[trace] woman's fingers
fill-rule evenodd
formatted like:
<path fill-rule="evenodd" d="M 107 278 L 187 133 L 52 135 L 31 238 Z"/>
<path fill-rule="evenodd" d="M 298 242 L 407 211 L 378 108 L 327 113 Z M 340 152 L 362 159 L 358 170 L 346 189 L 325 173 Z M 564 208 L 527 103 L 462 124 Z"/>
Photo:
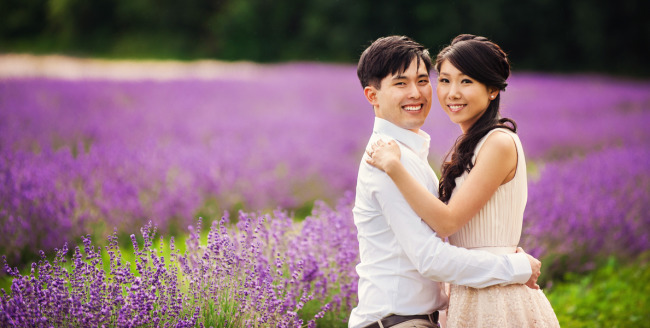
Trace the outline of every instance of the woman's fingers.
<path fill-rule="evenodd" d="M 394 140 L 390 140 L 388 143 L 384 142 L 381 138 L 379 140 L 372 144 L 371 145 L 370 149 L 367 149 L 366 152 L 369 157 L 372 158 L 373 154 L 379 149 L 395 144 Z"/>
<path fill-rule="evenodd" d="M 372 144 L 371 147 L 373 151 L 375 151 L 379 148 L 381 148 L 387 145 L 382 139 L 379 139 L 379 140 Z"/>

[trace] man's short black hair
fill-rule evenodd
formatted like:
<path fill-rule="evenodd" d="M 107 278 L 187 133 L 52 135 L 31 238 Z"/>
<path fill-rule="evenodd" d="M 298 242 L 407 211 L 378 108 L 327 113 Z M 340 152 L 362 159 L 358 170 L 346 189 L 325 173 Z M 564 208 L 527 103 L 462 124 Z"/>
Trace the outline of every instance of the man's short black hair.
<path fill-rule="evenodd" d="M 380 89 L 381 80 L 387 76 L 405 72 L 414 58 L 417 58 L 417 65 L 423 62 L 428 72 L 431 72 L 432 64 L 429 52 L 425 47 L 406 36 L 398 36 L 394 35 L 380 38 L 376 40 L 364 51 L 360 57 L 357 69 L 357 74 L 363 88 L 370 85 Z"/>

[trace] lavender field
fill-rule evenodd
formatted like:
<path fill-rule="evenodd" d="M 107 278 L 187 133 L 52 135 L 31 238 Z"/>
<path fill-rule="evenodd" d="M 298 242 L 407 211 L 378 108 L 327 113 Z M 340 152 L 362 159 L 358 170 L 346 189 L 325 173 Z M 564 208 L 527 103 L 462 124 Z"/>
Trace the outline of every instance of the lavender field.
<path fill-rule="evenodd" d="M 0 255 L 5 255 L 4 274 L 12 279 L 11 288 L 0 296 L 0 325 L 149 326 L 326 326 L 343 323 L 356 300 L 357 241 L 351 211 L 358 164 L 373 123 L 373 113 L 362 94 L 353 66 L 296 63 L 255 67 L 240 76 L 159 80 L 10 78 L 0 79 Z M 529 168 L 529 196 L 521 247 L 544 260 L 545 276 L 549 282 L 567 272 L 586 272 L 610 255 L 631 261 L 650 248 L 650 81 L 591 75 L 557 75 L 515 72 L 503 97 L 502 113 L 517 121 Z M 431 165 L 438 171 L 443 156 L 460 132 L 435 104 L 424 129 L 432 135 Z M 116 239 L 132 235 L 132 258 L 126 258 Z M 184 247 L 175 246 L 172 236 L 188 236 Z"/>

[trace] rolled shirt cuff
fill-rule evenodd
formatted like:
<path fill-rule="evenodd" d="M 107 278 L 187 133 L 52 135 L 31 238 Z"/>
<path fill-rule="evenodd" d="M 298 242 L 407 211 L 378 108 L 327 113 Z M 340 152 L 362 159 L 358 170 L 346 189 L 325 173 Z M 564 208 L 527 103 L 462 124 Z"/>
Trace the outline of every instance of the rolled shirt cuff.
<path fill-rule="evenodd" d="M 505 255 L 511 263 L 513 270 L 513 278 L 512 283 L 516 283 L 525 284 L 530 278 L 532 274 L 532 271 L 530 263 L 526 254 L 522 253 L 515 253 L 513 254 L 507 254 Z"/>

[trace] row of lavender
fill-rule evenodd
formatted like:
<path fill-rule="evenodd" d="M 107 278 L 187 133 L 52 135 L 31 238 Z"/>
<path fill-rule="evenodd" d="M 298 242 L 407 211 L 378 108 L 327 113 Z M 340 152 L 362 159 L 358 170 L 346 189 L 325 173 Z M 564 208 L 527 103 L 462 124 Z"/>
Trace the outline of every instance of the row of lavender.
<path fill-rule="evenodd" d="M 50 249 L 61 245 L 63 241 L 102 228 L 96 225 L 103 224 L 109 229 L 139 226 L 152 219 L 164 232 L 172 223 L 185 228 L 199 213 L 210 218 L 219 217 L 221 210 L 241 207 L 246 209 L 295 208 L 315 199 L 334 201 L 354 184 L 356 159 L 364 141 L 356 136 L 367 133 L 371 111 L 360 104 L 358 97 L 359 88 L 349 67 L 292 65 L 266 68 L 261 66 L 255 80 L 238 80 L 143 82 L 34 80 L 0 80 L 0 234 L 8 237 L 0 245 L 0 253 L 16 256 L 33 249 Z"/>
<path fill-rule="evenodd" d="M 207 218 L 219 217 L 222 210 L 242 207 L 251 210 L 279 207 L 291 210 L 315 199 L 334 201 L 347 190 L 353 190 L 359 158 L 372 124 L 373 112 L 363 98 L 353 67 L 309 64 L 258 66 L 256 71 L 241 78 L 208 81 L 182 80 L 162 82 L 78 81 L 19 79 L 0 81 L 0 231 L 0 252 L 19 262 L 20 255 L 42 249 L 49 250 L 90 231 L 125 230 L 153 220 L 163 232 L 171 225 L 186 226 L 200 213 Z M 528 158 L 552 170 L 553 162 L 614 149 L 645 149 L 650 139 L 650 83 L 593 76 L 558 76 L 520 73 L 515 75 L 503 97 L 503 113 L 517 120 Z M 459 131 L 435 105 L 425 128 L 433 136 L 432 161 L 436 167 Z M 557 190 L 542 197 L 571 200 L 560 204 L 574 211 L 587 198 L 579 196 L 573 201 L 570 191 L 578 178 L 556 178 L 554 184 Z M 530 217 L 544 213 L 532 204 L 536 198 L 531 190 Z M 628 198 L 634 204 L 642 202 L 648 190 L 640 186 L 640 198 Z M 575 172 L 577 176 L 594 171 L 586 167 Z M 619 214 L 626 209 L 615 205 L 611 210 Z M 643 154 L 632 163 L 642 161 L 648 157 Z M 549 218 L 541 217 L 536 222 L 547 222 Z M 555 206 L 560 214 L 568 210 Z"/>
<path fill-rule="evenodd" d="M 276 211 L 272 214 L 240 214 L 236 226 L 229 225 L 227 216 L 213 222 L 206 241 L 202 243 L 200 229 L 191 228 L 186 252 L 182 254 L 175 248 L 173 237 L 169 247 L 161 236 L 158 251 L 152 244 L 157 231 L 149 225 L 142 230 L 144 245 L 132 238 L 135 259 L 133 263 L 123 258 L 114 233 L 105 249 L 95 249 L 87 237 L 82 248 L 76 247 L 70 266 L 66 266 L 67 246 L 58 251 L 53 263 L 48 262 L 43 252 L 41 261 L 32 265 L 31 275 L 20 275 L 18 268 L 10 268 L 5 259 L 5 269 L 13 278 L 10 294 L 0 293 L 0 326 L 66 326 L 263 327 L 343 326 L 351 308 L 356 302 L 358 249 L 351 211 L 353 193 L 346 193 L 335 209 L 318 202 L 311 216 L 297 225 L 286 212 Z M 609 255 L 632 258 L 638 253 L 649 249 L 650 176 L 647 172 L 650 162 L 650 149 L 630 147 L 595 152 L 582 158 L 550 163 L 543 168 L 539 179 L 531 184 L 522 246 L 532 253 L 543 258 L 546 270 L 577 271 L 588 269 L 590 264 Z M 165 248 L 171 248 L 171 254 L 166 257 Z"/>
<path fill-rule="evenodd" d="M 0 296 L 0 327 L 96 326 L 101 327 L 314 327 L 324 316 L 333 325 L 342 326 L 349 311 L 356 302 L 357 278 L 354 267 L 359 257 L 349 207 L 352 197 L 349 193 L 335 210 L 320 202 L 301 227 L 295 225 L 292 218 L 282 211 L 264 215 L 254 215 L 241 212 L 235 228 L 230 225 L 228 217 L 213 221 L 205 243 L 201 241 L 201 219 L 197 229 L 191 227 L 186 252 L 181 255 L 172 239 L 159 238 L 159 247 L 154 246 L 157 229 L 150 224 L 141 229 L 143 244 L 138 243 L 135 235 L 131 235 L 135 257 L 134 263 L 124 259 L 119 247 L 116 233 L 110 236 L 108 246 L 96 248 L 88 237 L 84 237 L 83 246 L 75 248 L 70 265 L 66 268 L 65 263 L 69 257 L 67 245 L 57 252 L 51 263 L 43 253 L 40 262 L 33 264 L 31 274 L 22 276 L 18 269 L 9 267 L 5 259 L 4 269 L 14 278 L 9 296 L 2 290 Z M 167 258 L 165 250 L 172 250 Z"/>
<path fill-rule="evenodd" d="M 521 244 L 528 252 L 538 257 L 546 259 L 544 271 L 550 274 L 545 279 L 560 277 L 567 272 L 584 272 L 592 269 L 609 256 L 615 256 L 624 261 L 633 259 L 643 252 L 650 250 L 650 167 L 650 145 L 619 148 L 609 148 L 580 157 L 548 163 L 541 170 L 541 178 L 529 182 L 528 202 L 525 213 Z"/>

